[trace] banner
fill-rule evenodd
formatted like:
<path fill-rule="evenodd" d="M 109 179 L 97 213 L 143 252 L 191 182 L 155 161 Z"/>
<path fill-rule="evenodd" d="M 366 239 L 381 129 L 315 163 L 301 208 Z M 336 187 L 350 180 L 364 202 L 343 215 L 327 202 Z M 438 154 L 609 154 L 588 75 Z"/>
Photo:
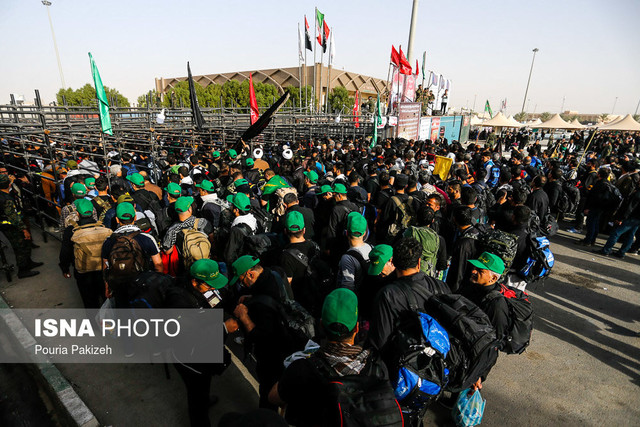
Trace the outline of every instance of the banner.
<path fill-rule="evenodd" d="M 404 78 L 403 91 L 402 102 L 415 102 L 416 81 L 417 77 L 414 75 L 405 75 Z"/>
<path fill-rule="evenodd" d="M 419 136 L 419 123 L 421 111 L 421 103 L 410 102 L 398 103 L 398 123 L 396 137 L 416 140 Z"/>
<path fill-rule="evenodd" d="M 96 91 L 96 97 L 98 101 L 98 107 L 102 132 L 111 135 L 113 135 L 111 122 L 109 114 L 109 106 L 107 96 L 98 70 L 90 51 L 89 53 L 92 75 Z"/>
<path fill-rule="evenodd" d="M 440 118 L 438 117 L 433 117 L 431 120 L 431 129 L 430 140 L 433 141 L 437 140 L 438 136 L 438 133 L 440 125 Z"/>
<path fill-rule="evenodd" d="M 354 102 L 354 106 L 352 112 L 353 117 L 354 115 L 354 120 L 355 128 L 360 128 L 359 119 L 360 106 L 359 99 L 359 91 L 356 91 L 355 96 Z"/>
<path fill-rule="evenodd" d="M 421 117 L 420 119 L 419 130 L 419 140 L 425 141 L 423 140 L 429 139 L 430 133 L 431 118 L 429 117 Z"/>
<path fill-rule="evenodd" d="M 402 76 L 397 68 L 394 69 L 391 82 L 391 86 L 389 100 L 389 104 L 392 109 L 400 99 L 400 94 L 402 86 L 401 87 L 402 81 Z"/>
<path fill-rule="evenodd" d="M 450 169 L 452 165 L 453 160 L 451 158 L 447 157 L 440 156 L 436 156 L 435 165 L 433 175 L 438 175 L 444 182 L 448 178 Z"/>

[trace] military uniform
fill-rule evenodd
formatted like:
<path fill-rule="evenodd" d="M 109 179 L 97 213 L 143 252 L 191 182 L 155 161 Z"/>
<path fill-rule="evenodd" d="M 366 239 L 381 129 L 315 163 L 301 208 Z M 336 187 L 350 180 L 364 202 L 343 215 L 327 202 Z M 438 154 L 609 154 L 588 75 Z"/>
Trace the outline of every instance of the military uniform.
<path fill-rule="evenodd" d="M 14 251 L 18 270 L 18 277 L 26 277 L 26 273 L 35 265 L 31 259 L 31 242 L 26 239 L 24 233 L 27 227 L 12 195 L 5 191 L 0 191 L 0 229 L 7 238 Z M 31 276 L 39 273 L 32 272 Z"/>

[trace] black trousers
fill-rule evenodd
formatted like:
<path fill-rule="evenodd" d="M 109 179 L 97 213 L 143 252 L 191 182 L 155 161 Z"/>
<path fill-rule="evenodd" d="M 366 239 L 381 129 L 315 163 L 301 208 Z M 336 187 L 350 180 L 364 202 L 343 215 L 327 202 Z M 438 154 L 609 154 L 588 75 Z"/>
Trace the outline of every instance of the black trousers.
<path fill-rule="evenodd" d="M 180 375 L 186 387 L 187 391 L 188 410 L 191 427 L 210 427 L 209 413 L 209 397 L 212 375 L 195 372 L 186 366 L 175 362 L 174 366 Z"/>
<path fill-rule="evenodd" d="M 104 301 L 105 288 L 102 271 L 84 273 L 80 273 L 74 270 L 74 275 L 77 285 L 80 294 L 85 308 L 90 309 L 99 309 Z"/>

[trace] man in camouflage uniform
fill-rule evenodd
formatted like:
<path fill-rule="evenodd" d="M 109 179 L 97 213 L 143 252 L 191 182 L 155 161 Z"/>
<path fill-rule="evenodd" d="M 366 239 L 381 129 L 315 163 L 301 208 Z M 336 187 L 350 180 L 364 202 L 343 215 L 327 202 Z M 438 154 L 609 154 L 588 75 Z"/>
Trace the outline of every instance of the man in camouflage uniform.
<path fill-rule="evenodd" d="M 10 177 L 6 175 L 0 175 L 0 229 L 7 238 L 14 251 L 18 268 L 17 278 L 24 278 L 36 275 L 40 273 L 31 269 L 43 265 L 41 262 L 35 262 L 31 260 L 31 235 L 18 209 L 14 199 L 10 193 L 11 183 Z"/>

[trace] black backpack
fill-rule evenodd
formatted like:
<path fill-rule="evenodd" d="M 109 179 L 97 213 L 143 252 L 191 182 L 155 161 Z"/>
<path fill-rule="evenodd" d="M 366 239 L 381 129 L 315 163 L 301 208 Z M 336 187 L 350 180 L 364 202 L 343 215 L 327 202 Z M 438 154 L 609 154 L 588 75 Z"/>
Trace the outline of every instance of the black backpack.
<path fill-rule="evenodd" d="M 426 304 L 426 311 L 448 332 L 451 348 L 447 356 L 446 361 L 449 368 L 449 381 L 446 386 L 447 391 L 457 392 L 468 388 L 481 377 L 486 375 L 494 365 L 497 359 L 499 343 L 497 339 L 495 330 L 488 317 L 478 306 L 463 296 L 455 294 L 439 294 L 431 297 Z"/>
<path fill-rule="evenodd" d="M 624 199 L 619 189 L 614 185 L 610 183 L 606 183 L 607 189 L 601 196 L 601 201 L 605 211 L 613 213 L 618 210 L 622 203 Z"/>
<path fill-rule="evenodd" d="M 484 299 L 486 302 L 496 298 L 504 297 L 507 303 L 509 310 L 509 331 L 505 341 L 503 343 L 501 350 L 508 354 L 521 354 L 530 343 L 533 326 L 533 308 L 527 293 L 513 288 L 508 288 L 501 283 L 500 290 L 491 291 Z"/>
<path fill-rule="evenodd" d="M 259 209 L 252 206 L 250 210 L 251 214 L 254 216 L 257 222 L 259 231 L 263 233 L 270 233 L 273 225 L 274 215 L 270 213 L 263 209 Z"/>
<path fill-rule="evenodd" d="M 141 272 L 147 269 L 145 257 L 141 247 L 135 238 L 140 232 L 136 231 L 129 234 L 121 234 L 115 235 L 115 241 L 109 254 L 108 258 L 109 266 L 107 272 L 107 280 L 110 286 L 113 285 L 119 286 L 124 285 L 135 277 Z"/>
<path fill-rule="evenodd" d="M 327 378 L 325 401 L 326 409 L 323 413 L 323 419 L 320 425 L 325 426 L 364 427 L 399 427 L 404 425 L 403 415 L 392 388 L 389 382 L 385 377 L 384 371 L 378 358 L 372 355 L 359 375 L 351 375 L 339 376 L 324 358 L 313 355 L 308 359 L 311 364 L 323 377 Z"/>
<path fill-rule="evenodd" d="M 515 235 L 498 229 L 487 228 L 485 229 L 479 228 L 480 232 L 477 236 L 469 235 L 478 240 L 478 250 L 476 256 L 478 256 L 484 252 L 488 252 L 498 256 L 503 260 L 505 267 L 505 275 L 512 264 L 516 254 L 518 245 L 517 238 Z"/>
<path fill-rule="evenodd" d="M 391 382 L 402 407 L 419 418 L 424 412 L 430 403 L 436 400 L 442 393 L 447 383 L 450 370 L 447 366 L 446 358 L 450 349 L 450 342 L 447 332 L 435 319 L 425 312 L 425 307 L 419 307 L 417 299 L 413 293 L 401 288 L 409 303 L 410 310 L 400 316 L 385 348 L 385 360 L 391 374 Z M 424 293 L 422 288 L 415 286 L 411 286 L 411 291 Z"/>

